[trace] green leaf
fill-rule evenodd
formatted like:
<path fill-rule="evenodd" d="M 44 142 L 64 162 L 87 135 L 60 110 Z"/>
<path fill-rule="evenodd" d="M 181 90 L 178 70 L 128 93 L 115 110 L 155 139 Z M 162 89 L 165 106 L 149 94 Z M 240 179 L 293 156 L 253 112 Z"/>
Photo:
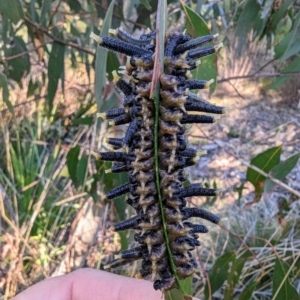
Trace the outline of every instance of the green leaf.
<path fill-rule="evenodd" d="M 48 98 L 47 98 L 49 113 L 52 111 L 53 103 L 54 99 L 57 89 L 59 80 L 61 77 L 63 73 L 64 69 L 64 56 L 65 46 L 61 44 L 54 42 L 52 48 L 50 55 L 48 66 L 48 85 L 47 89 L 48 93 Z M 63 38 L 61 33 L 58 33 L 56 28 L 55 27 L 56 36 L 62 39 Z"/>
<path fill-rule="evenodd" d="M 288 75 L 284 76 L 284 73 L 297 72 L 299 72 L 300 70 L 300 57 L 298 57 L 296 58 L 282 70 L 282 74 L 283 76 L 278 77 L 275 79 L 274 80 L 270 86 L 271 89 L 276 89 L 286 81 L 293 78 L 291 77 L 294 75 Z M 300 43 L 300 40 L 299 41 Z"/>
<path fill-rule="evenodd" d="M 181 290 L 177 289 L 173 289 L 168 291 L 165 293 L 165 300 L 185 300 L 186 298 L 184 294 Z"/>
<path fill-rule="evenodd" d="M 95 117 L 82 117 L 84 118 L 80 118 L 72 120 L 72 125 L 89 125 L 89 126 L 93 124 L 94 118 Z"/>
<path fill-rule="evenodd" d="M 248 300 L 252 299 L 252 295 L 258 283 L 258 281 L 254 281 L 247 285 L 247 286 L 242 292 L 239 296 L 238 300 Z"/>
<path fill-rule="evenodd" d="M 187 6 L 182 4 L 181 1 L 181 6 L 186 16 L 186 21 L 185 28 L 190 35 L 194 38 L 199 36 L 208 35 L 210 34 L 210 30 L 206 22 L 197 13 Z M 216 81 L 210 85 L 210 92 L 213 92 L 216 86 L 217 68 L 217 57 L 216 53 L 201 59 L 201 63 L 196 70 L 192 71 L 193 77 L 196 79 L 208 80 L 213 79 Z"/>
<path fill-rule="evenodd" d="M 0 12 L 9 19 L 15 24 L 17 24 L 22 17 L 23 19 L 23 12 L 22 7 L 19 1 L 17 0 L 1 0 L 0 3 Z"/>
<path fill-rule="evenodd" d="M 40 20 L 40 24 L 43 26 L 46 26 L 46 18 L 47 12 L 48 14 L 51 8 L 51 6 L 52 0 L 43 0 L 42 4 Z"/>
<path fill-rule="evenodd" d="M 2 73 L 0 71 L 0 86 L 2 89 L 2 97 L 5 104 L 6 104 L 8 109 L 11 114 L 14 114 L 14 109 L 9 99 L 9 95 L 8 84 L 6 76 Z"/>
<path fill-rule="evenodd" d="M 127 236 L 126 237 L 126 232 L 123 231 L 119 232 L 119 233 L 121 241 L 121 250 L 125 250 L 128 249 L 129 246 Z"/>
<path fill-rule="evenodd" d="M 286 50 L 282 58 L 280 59 L 285 60 L 289 59 L 292 56 L 300 53 L 300 39 L 297 40 L 290 46 L 288 50 Z"/>
<path fill-rule="evenodd" d="M 275 58 L 278 59 L 283 56 L 289 44 L 296 43 L 300 40 L 298 38 L 295 42 L 295 37 L 293 37 L 293 33 L 291 32 L 287 34 L 279 43 L 275 45 L 274 50 L 275 54 Z"/>
<path fill-rule="evenodd" d="M 290 31 L 292 27 L 292 21 L 289 15 L 286 15 L 278 24 L 276 30 L 274 40 L 274 44 L 278 44 L 283 38 L 285 38 Z"/>
<path fill-rule="evenodd" d="M 300 298 L 298 293 L 295 287 L 291 284 L 289 279 L 290 267 L 287 263 L 278 258 L 276 258 L 273 276 L 273 300 L 280 300 L 284 299 L 295 300 L 299 300 Z"/>
<path fill-rule="evenodd" d="M 244 258 L 237 258 L 233 263 L 227 278 L 227 285 L 224 294 L 224 300 L 232 300 L 234 297 L 234 288 L 236 284 L 237 284 L 244 265 L 246 261 L 246 257 L 242 257 Z"/>
<path fill-rule="evenodd" d="M 207 282 L 205 288 L 204 292 L 205 296 L 205 299 L 211 299 L 213 294 L 220 288 L 228 277 L 229 265 L 234 261 L 236 256 L 234 252 L 228 252 L 219 257 L 212 268 L 209 273 L 209 282 Z M 210 288 L 209 290 L 209 286 L 210 284 Z"/>
<path fill-rule="evenodd" d="M 76 119 L 81 117 L 91 109 L 95 104 L 92 102 L 80 108 L 76 113 L 74 117 Z"/>
<path fill-rule="evenodd" d="M 95 72 L 96 75 L 95 80 L 95 94 L 98 112 L 100 112 L 103 104 L 103 99 L 104 89 L 106 85 L 106 76 L 107 64 L 108 50 L 104 48 L 97 45 L 96 57 Z M 113 10 L 115 2 L 115 0 L 113 0 L 110 4 L 108 9 L 105 15 L 105 17 L 101 31 L 101 35 L 106 37 L 109 33 L 109 29 L 111 26 Z"/>
<path fill-rule="evenodd" d="M 294 25 L 293 23 L 292 37 L 282 57 L 281 58 L 282 61 L 286 60 L 287 58 L 291 56 L 290 54 L 291 49 L 290 49 L 293 44 L 293 41 L 295 41 L 299 35 L 298 28 L 300 25 L 300 12 L 298 12 L 298 14 L 294 17 L 295 21 Z M 296 50 L 300 51 L 299 46 L 298 47 L 297 45 Z M 292 53 L 296 51 L 293 48 Z"/>
<path fill-rule="evenodd" d="M 88 161 L 88 156 L 84 155 L 83 154 L 77 165 L 76 172 L 76 182 L 78 182 L 78 185 L 84 185 L 84 183 L 86 176 L 87 167 Z"/>
<path fill-rule="evenodd" d="M 19 55 L 22 53 L 23 55 L 15 58 L 13 59 L 8 60 L 7 64 L 8 68 L 7 73 L 8 78 L 10 78 L 14 80 L 20 84 L 23 77 L 24 76 L 30 72 L 30 61 L 25 42 L 24 41 L 21 37 L 17 36 L 15 36 L 13 40 L 13 42 L 10 48 L 6 50 L 6 57 L 9 57 Z"/>
<path fill-rule="evenodd" d="M 67 0 L 67 2 L 70 7 L 70 9 L 76 13 L 79 13 L 82 9 L 80 2 L 77 0 Z"/>
<path fill-rule="evenodd" d="M 262 19 L 260 15 L 261 14 L 258 14 L 255 21 L 253 25 L 253 38 L 259 37 L 258 38 L 260 39 L 264 37 L 265 36 L 264 32 L 265 33 L 266 26 L 268 23 L 268 18 L 266 18 Z"/>
<path fill-rule="evenodd" d="M 107 62 L 107 69 L 108 77 L 111 82 L 112 78 L 113 80 L 112 71 L 117 70 L 119 69 L 120 63 L 117 56 L 114 52 L 109 51 L 108 53 Z"/>
<path fill-rule="evenodd" d="M 246 42 L 248 37 L 248 33 L 250 32 L 253 27 L 257 17 L 260 11 L 260 6 L 257 0 L 247 0 L 247 2 L 244 7 L 239 17 L 237 22 L 235 35 L 237 39 L 238 42 L 237 47 L 237 53 L 239 57 L 242 53 L 243 48 Z"/>
<path fill-rule="evenodd" d="M 259 154 L 251 160 L 251 165 L 258 167 L 258 168 L 266 173 L 267 173 L 280 162 L 280 158 L 282 147 L 283 146 L 278 146 L 280 147 L 275 147 L 268 149 L 265 151 Z M 254 170 L 249 167 L 247 170 L 246 179 L 252 183 L 254 185 L 256 193 L 260 195 L 261 194 L 263 190 L 263 186 L 266 179 L 266 177 L 260 174 Z"/>
<path fill-rule="evenodd" d="M 140 4 L 141 2 L 146 8 L 147 9 L 150 11 L 152 10 L 152 8 L 149 3 L 148 0 L 140 0 Z"/>
<path fill-rule="evenodd" d="M 188 295 L 191 294 L 192 290 L 192 277 L 189 277 L 183 280 L 181 280 L 181 286 L 183 289 Z"/>
<path fill-rule="evenodd" d="M 38 93 L 39 89 L 39 82 L 37 81 L 34 82 L 31 77 L 28 85 L 27 94 L 27 98 L 29 98 L 31 96 L 36 95 L 34 94 Z"/>
<path fill-rule="evenodd" d="M 288 9 L 290 6 L 294 1 L 295 0 L 283 0 L 280 4 L 279 8 L 278 9 L 275 13 L 271 15 L 270 19 L 270 23 L 269 26 L 272 31 L 275 31 L 279 23 L 284 17 L 288 12 Z"/>
<path fill-rule="evenodd" d="M 270 86 L 270 89 L 277 89 L 287 81 L 292 79 L 292 75 L 288 75 L 290 76 L 280 76 L 274 79 L 272 82 Z"/>
<path fill-rule="evenodd" d="M 169 291 L 165 294 L 165 300 L 191 300 L 188 295 L 191 294 L 192 281 L 192 277 L 189 277 L 184 280 L 180 280 L 180 285 L 184 291 L 186 293 L 184 294 L 181 290 L 177 289 L 173 289 Z M 193 300 L 197 300 L 197 298 L 193 298 Z"/>
<path fill-rule="evenodd" d="M 296 165 L 300 157 L 300 153 L 298 153 L 294 155 L 285 160 L 286 161 L 281 162 L 273 168 L 271 169 L 270 174 L 273 177 L 279 180 L 281 180 L 285 178 L 292 170 Z M 275 184 L 272 180 L 268 179 L 267 179 L 264 186 L 264 192 L 269 193 Z"/>
<path fill-rule="evenodd" d="M 74 185 L 77 186 L 78 183 L 77 178 L 77 168 L 79 159 L 78 158 L 80 150 L 80 147 L 78 146 L 74 146 L 76 147 L 71 148 L 68 153 L 67 156 L 67 163 L 68 171 Z"/>

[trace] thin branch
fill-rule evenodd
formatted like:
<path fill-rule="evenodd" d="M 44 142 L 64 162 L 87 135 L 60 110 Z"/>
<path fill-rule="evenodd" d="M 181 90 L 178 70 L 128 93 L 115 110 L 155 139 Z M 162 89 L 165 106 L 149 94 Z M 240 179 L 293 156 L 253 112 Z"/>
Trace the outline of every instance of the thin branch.
<path fill-rule="evenodd" d="M 225 78 L 218 80 L 218 83 L 227 82 L 233 80 L 245 79 L 252 78 L 270 77 L 276 77 L 292 75 L 299 74 L 300 72 L 298 71 L 294 71 L 296 72 L 278 73 L 270 74 L 266 74 L 256 75 L 257 72 L 253 74 L 248 75 L 236 76 Z"/>
<path fill-rule="evenodd" d="M 6 57 L 0 60 L 0 63 L 4 63 L 3 62 L 12 60 L 30 53 L 36 51 L 36 50 L 45 46 L 48 44 L 53 42 L 53 40 L 50 40 L 34 48 L 15 55 Z"/>
<path fill-rule="evenodd" d="M 234 85 L 229 81 L 227 82 L 232 86 L 235 91 L 239 96 L 240 97 L 243 99 L 245 99 L 245 97 L 240 94 L 240 93 Z"/>
<path fill-rule="evenodd" d="M 57 5 L 55 9 L 52 13 L 49 19 L 49 20 L 48 24 L 47 29 L 49 29 L 51 25 L 53 19 L 58 10 L 58 9 L 61 4 L 62 0 L 60 0 Z"/>
<path fill-rule="evenodd" d="M 94 55 L 94 52 L 88 49 L 84 48 L 77 44 L 72 42 L 63 40 L 58 38 L 49 32 L 48 31 L 47 29 L 42 27 L 36 23 L 25 17 L 24 20 L 32 26 L 39 30 L 52 39 L 53 41 L 63 45 L 69 46 L 78 50 L 86 53 L 92 55 Z"/>
<path fill-rule="evenodd" d="M 256 71 L 252 74 L 255 75 L 257 74 L 264 69 L 270 64 L 274 62 L 276 59 L 274 58 L 272 59 L 266 63 Z"/>

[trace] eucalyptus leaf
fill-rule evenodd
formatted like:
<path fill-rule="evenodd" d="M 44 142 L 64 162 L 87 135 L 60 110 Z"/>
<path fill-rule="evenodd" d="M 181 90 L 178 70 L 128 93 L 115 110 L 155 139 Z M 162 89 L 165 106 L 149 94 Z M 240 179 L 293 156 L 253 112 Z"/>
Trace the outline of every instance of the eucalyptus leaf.
<path fill-rule="evenodd" d="M 2 98 L 5 104 L 6 104 L 9 111 L 9 112 L 13 114 L 14 113 L 14 109 L 12 105 L 10 100 L 9 99 L 9 93 L 8 84 L 6 76 L 2 73 L 0 71 L 0 88 L 2 88 Z"/>
<path fill-rule="evenodd" d="M 288 12 L 288 10 L 293 2 L 295 1 L 293 0 L 284 0 L 282 1 L 281 1 L 280 5 L 276 11 L 271 15 L 269 23 L 269 28 L 273 31 L 275 31 L 277 27 L 279 22 L 281 21 Z"/>
<path fill-rule="evenodd" d="M 258 284 L 258 281 L 254 280 L 255 281 L 250 282 L 246 287 L 241 293 L 242 294 L 240 294 L 238 299 L 241 300 L 249 300 L 253 299 L 252 296 L 253 293 L 255 289 Z"/>
<path fill-rule="evenodd" d="M 276 89 L 282 85 L 282 84 L 288 80 L 292 80 L 291 79 L 293 75 L 284 75 L 285 73 L 296 72 L 300 72 L 300 57 L 297 57 L 284 68 L 281 73 L 282 73 L 282 76 L 280 76 L 274 79 L 270 86 L 270 89 Z"/>
<path fill-rule="evenodd" d="M 78 183 L 77 178 L 77 169 L 79 158 L 78 158 L 80 150 L 80 148 L 79 146 L 75 146 L 68 151 L 67 158 L 67 163 L 68 171 L 74 185 L 77 186 Z"/>
<path fill-rule="evenodd" d="M 80 118 L 72 120 L 72 125 L 89 125 L 89 126 L 93 124 L 94 118 L 95 117 L 82 117 L 84 118 Z"/>
<path fill-rule="evenodd" d="M 103 98 L 104 91 L 106 84 L 106 76 L 107 64 L 108 50 L 104 48 L 97 45 L 96 57 L 95 72 L 96 75 L 95 80 L 95 94 L 98 112 L 102 111 L 102 107 L 104 100 L 104 96 Z M 104 19 L 103 24 L 101 31 L 101 35 L 106 37 L 109 33 L 109 29 L 111 26 L 113 10 L 115 2 L 115 0 L 113 0 L 110 4 Z"/>
<path fill-rule="evenodd" d="M 238 44 L 237 45 L 237 53 L 240 57 L 241 56 L 244 45 L 245 46 L 248 36 L 249 33 L 253 27 L 261 8 L 257 0 L 247 0 L 247 1 L 238 19 L 236 27 L 235 35 L 237 39 Z"/>
<path fill-rule="evenodd" d="M 236 258 L 233 263 L 230 269 L 227 279 L 227 285 L 224 292 L 224 300 L 232 300 L 234 297 L 234 289 L 239 279 L 243 268 L 246 261 L 246 257 L 241 257 L 243 258 Z"/>
<path fill-rule="evenodd" d="M 47 100 L 49 112 L 48 110 L 49 115 L 52 110 L 54 98 L 55 97 L 58 86 L 59 79 L 60 79 L 64 71 L 64 63 L 65 45 L 59 44 L 61 43 L 53 43 L 53 44 L 49 59 L 48 68 L 48 88 L 47 86 L 48 95 Z M 62 38 L 62 33 L 58 32 L 57 29 L 54 32 L 57 37 Z"/>
<path fill-rule="evenodd" d="M 282 57 L 281 58 L 282 61 L 286 60 L 287 58 L 291 56 L 290 51 L 291 51 L 290 48 L 294 45 L 293 41 L 296 40 L 299 35 L 298 27 L 300 26 L 300 12 L 298 12 L 294 17 L 295 22 L 293 26 L 292 35 L 292 37 L 288 44 L 286 49 Z M 297 46 L 296 49 L 293 49 L 293 52 L 296 53 L 300 51 L 299 46 Z"/>
<path fill-rule="evenodd" d="M 40 19 L 40 23 L 42 26 L 46 26 L 46 18 L 47 14 L 49 14 L 51 7 L 52 0 L 43 0 L 42 5 Z"/>
<path fill-rule="evenodd" d="M 298 153 L 294 155 L 285 160 L 286 161 L 281 162 L 273 168 L 271 169 L 270 174 L 273 177 L 279 180 L 281 180 L 285 178 L 292 170 L 296 165 L 300 157 L 300 153 Z M 272 188 L 273 188 L 275 184 L 272 180 L 268 179 L 267 179 L 264 186 L 264 192 L 270 192 Z"/>
<path fill-rule="evenodd" d="M 217 259 L 209 273 L 209 282 L 206 283 L 204 292 L 206 300 L 207 299 L 211 299 L 213 294 L 220 288 L 228 277 L 229 265 L 234 261 L 236 257 L 234 252 L 228 252 L 217 258 Z"/>
<path fill-rule="evenodd" d="M 148 0 L 139 0 L 141 4 L 142 3 L 146 8 L 147 9 L 150 11 L 152 10 L 152 8 L 149 3 Z"/>
<path fill-rule="evenodd" d="M 8 60 L 7 65 L 8 65 L 7 72 L 7 77 L 12 79 L 19 83 L 21 86 L 21 80 L 24 76 L 30 72 L 30 68 L 31 66 L 29 56 L 26 45 L 24 41 L 21 37 L 17 36 L 15 36 L 12 43 L 11 44 L 10 48 L 6 50 L 6 56 L 7 58 L 15 56 L 18 56 L 13 59 Z M 20 54 L 24 54 L 20 56 L 19 57 Z"/>
<path fill-rule="evenodd" d="M 0 3 L 0 12 L 9 19 L 15 24 L 17 24 L 23 16 L 23 12 L 21 4 L 19 1 L 20 0 L 1 0 Z"/>
<path fill-rule="evenodd" d="M 181 2 L 181 6 L 186 17 L 186 21 L 185 28 L 190 35 L 194 38 L 201 36 L 210 34 L 210 30 L 206 22 L 194 11 L 192 9 Z M 216 53 L 206 57 L 201 58 L 201 63 L 196 70 L 192 71 L 193 78 L 197 79 L 206 80 L 214 79 L 214 83 L 210 85 L 210 91 L 213 92 L 216 86 L 217 68 L 217 57 Z"/>
<path fill-rule="evenodd" d="M 76 181 L 79 183 L 77 184 L 83 186 L 85 181 L 87 169 L 88 161 L 88 156 L 84 155 L 82 155 L 82 156 L 78 162 L 76 170 Z"/>
<path fill-rule="evenodd" d="M 290 272 L 290 266 L 279 258 L 276 258 L 273 276 L 273 300 L 280 300 L 284 299 L 295 300 L 299 300 L 300 298 L 299 294 L 296 289 L 291 283 L 288 275 Z"/>
<path fill-rule="evenodd" d="M 254 157 L 251 161 L 251 165 L 255 166 L 266 173 L 270 173 L 268 172 L 274 167 L 279 164 L 282 147 L 283 146 L 277 146 L 279 147 L 275 147 L 268 149 Z M 266 182 L 266 177 L 254 170 L 249 167 L 246 174 L 246 179 L 251 182 L 254 186 L 257 194 L 261 194 L 263 190 L 264 184 L 265 180 Z"/>

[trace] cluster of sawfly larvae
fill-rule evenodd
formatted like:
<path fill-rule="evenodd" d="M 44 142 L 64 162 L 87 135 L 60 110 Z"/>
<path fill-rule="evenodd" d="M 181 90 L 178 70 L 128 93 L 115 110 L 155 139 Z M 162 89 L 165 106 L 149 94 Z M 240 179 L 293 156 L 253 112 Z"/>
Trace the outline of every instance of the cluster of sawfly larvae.
<path fill-rule="evenodd" d="M 117 37 L 92 36 L 101 46 L 128 56 L 127 64 L 121 72 L 125 75 L 125 79 L 119 77 L 114 70 L 113 74 L 115 84 L 124 95 L 123 107 L 109 110 L 101 115 L 104 119 L 108 119 L 112 125 L 130 124 L 123 138 L 107 138 L 106 142 L 116 151 L 97 153 L 96 157 L 101 160 L 114 162 L 109 171 L 114 173 L 125 172 L 129 173 L 129 182 L 107 192 L 106 199 L 112 199 L 128 193 L 127 203 L 136 211 L 136 215 L 115 225 L 113 230 L 118 231 L 133 229 L 137 232 L 134 237 L 137 244 L 134 248 L 123 251 L 105 268 L 114 268 L 131 263 L 136 260 L 142 260 L 138 277 L 154 281 L 154 288 L 164 291 L 178 287 L 178 280 L 191 276 L 196 276 L 197 264 L 190 252 L 200 244 L 198 236 L 209 231 L 205 225 L 192 223 L 189 219 L 193 217 L 207 220 L 215 224 L 219 223 L 219 217 L 203 209 L 187 207 L 186 197 L 199 196 L 217 196 L 217 190 L 205 188 L 200 184 L 194 184 L 184 187 L 187 175 L 184 169 L 197 163 L 200 153 L 188 146 L 184 135 L 186 123 L 212 123 L 217 119 L 210 115 L 194 114 L 189 112 L 204 112 L 212 114 L 223 114 L 224 108 L 211 104 L 190 91 L 191 90 L 208 88 L 211 81 L 191 80 L 191 71 L 199 65 L 200 58 L 217 52 L 221 45 L 202 46 L 211 42 L 217 35 L 209 35 L 191 39 L 187 34 L 168 33 L 165 41 L 164 73 L 160 78 L 159 120 L 158 125 L 158 174 L 155 170 L 155 108 L 154 99 L 150 99 L 150 89 L 154 65 L 156 32 L 151 31 L 136 38 L 119 28 L 109 31 Z M 159 192 L 156 184 L 157 174 L 159 178 Z M 162 228 L 165 219 L 166 231 Z"/>

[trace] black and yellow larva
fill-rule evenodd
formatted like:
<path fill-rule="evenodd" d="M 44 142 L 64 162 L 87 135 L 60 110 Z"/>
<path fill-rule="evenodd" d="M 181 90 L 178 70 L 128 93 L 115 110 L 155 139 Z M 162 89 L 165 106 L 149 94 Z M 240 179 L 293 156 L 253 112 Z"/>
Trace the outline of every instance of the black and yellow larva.
<path fill-rule="evenodd" d="M 187 187 L 182 186 L 187 177 L 184 168 L 197 164 L 200 153 L 188 147 L 185 135 L 185 123 L 214 123 L 217 117 L 195 114 L 189 112 L 201 112 L 213 114 L 223 114 L 226 109 L 212 104 L 189 91 L 208 88 L 213 81 L 192 80 L 190 70 L 195 69 L 200 63 L 198 59 L 216 52 L 222 45 L 212 45 L 203 47 L 203 45 L 213 41 L 217 35 L 209 35 L 192 39 L 187 35 L 170 31 L 166 36 L 164 66 L 165 73 L 160 77 L 160 89 L 157 151 L 155 152 L 154 129 L 155 107 L 153 99 L 150 99 L 150 89 L 153 72 L 155 52 L 155 30 L 136 38 L 119 28 L 110 31 L 116 38 L 92 35 L 99 45 L 113 51 L 125 54 L 129 56 L 125 69 L 120 72 L 128 76 L 126 81 L 113 72 L 114 81 L 119 90 L 124 94 L 123 107 L 112 109 L 101 114 L 104 119 L 108 119 L 112 125 L 129 124 L 124 138 L 107 138 L 107 142 L 115 151 L 98 153 L 95 158 L 114 162 L 109 172 L 129 172 L 129 181 L 107 193 L 107 199 L 112 199 L 124 194 L 129 194 L 126 202 L 136 210 L 136 215 L 115 225 L 113 230 L 118 231 L 130 229 L 136 230 L 135 239 L 137 246 L 121 252 L 106 268 L 113 268 L 125 265 L 137 260 L 142 260 L 141 267 L 138 277 L 154 280 L 154 289 L 165 291 L 178 287 L 179 280 L 191 276 L 196 276 L 197 264 L 192 257 L 191 251 L 200 245 L 198 235 L 209 231 L 203 224 L 194 224 L 188 221 L 191 218 L 201 218 L 218 225 L 219 217 L 203 209 L 186 207 L 186 198 L 196 196 L 217 196 L 218 190 L 205 188 L 199 184 L 192 184 Z M 155 169 L 155 153 L 157 153 L 159 163 L 158 178 Z M 159 194 L 156 184 L 159 179 Z M 166 230 L 162 229 L 164 220 Z"/>

